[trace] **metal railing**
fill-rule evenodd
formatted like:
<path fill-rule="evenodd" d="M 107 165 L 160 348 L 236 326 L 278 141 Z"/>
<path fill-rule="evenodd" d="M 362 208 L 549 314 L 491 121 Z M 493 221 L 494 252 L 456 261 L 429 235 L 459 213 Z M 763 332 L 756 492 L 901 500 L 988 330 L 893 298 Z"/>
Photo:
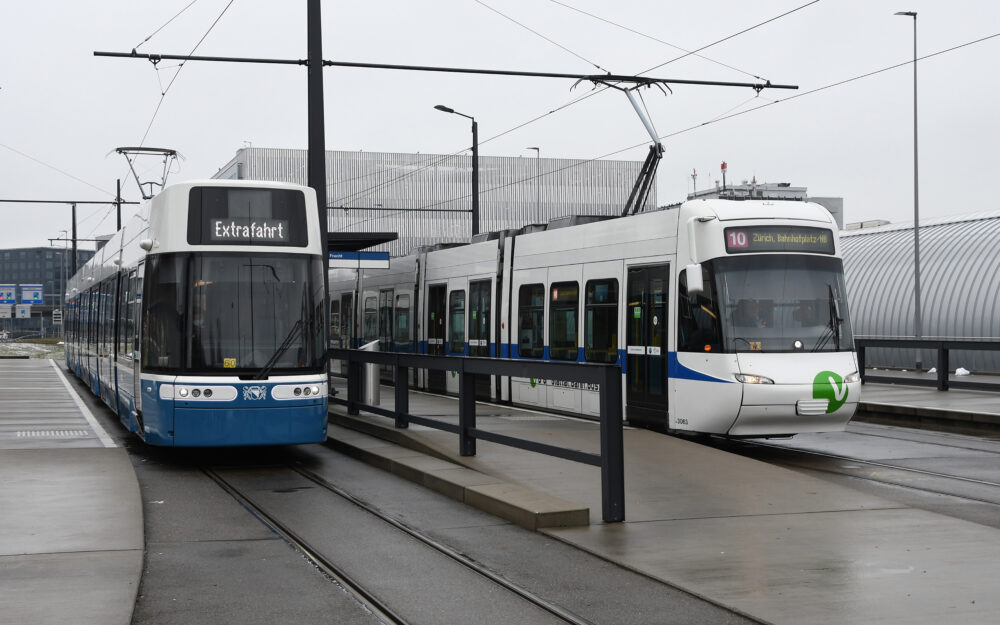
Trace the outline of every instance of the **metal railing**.
<path fill-rule="evenodd" d="M 880 382 L 922 386 L 936 386 L 938 390 L 947 391 L 950 387 L 981 390 L 1000 391 L 1000 384 L 985 382 L 969 382 L 949 379 L 950 352 L 955 350 L 1000 351 L 1000 341 L 994 340 L 889 338 L 856 338 L 854 342 L 858 357 L 859 371 L 863 382 Z M 865 373 L 866 359 L 866 350 L 873 347 L 902 348 L 936 351 L 936 379 L 924 379 L 900 376 L 870 375 Z"/>
<path fill-rule="evenodd" d="M 357 414 L 361 410 L 394 419 L 396 428 L 405 428 L 412 423 L 458 434 L 460 456 L 475 456 L 478 439 L 595 466 L 601 468 L 602 502 L 602 517 L 605 522 L 624 522 L 624 467 L 621 369 L 615 365 L 545 362 L 519 359 L 502 359 L 422 355 L 401 353 L 364 352 L 350 349 L 329 349 L 330 359 L 348 361 L 348 394 L 347 400 L 331 397 L 331 402 L 347 406 L 349 414 Z M 476 420 L 476 375 L 491 375 L 549 379 L 600 385 L 600 454 L 560 447 L 505 435 L 478 428 Z M 459 376 L 459 425 L 409 414 L 409 372 L 410 368 L 453 371 Z M 363 364 L 377 364 L 394 368 L 395 404 L 392 410 L 360 403 Z"/>

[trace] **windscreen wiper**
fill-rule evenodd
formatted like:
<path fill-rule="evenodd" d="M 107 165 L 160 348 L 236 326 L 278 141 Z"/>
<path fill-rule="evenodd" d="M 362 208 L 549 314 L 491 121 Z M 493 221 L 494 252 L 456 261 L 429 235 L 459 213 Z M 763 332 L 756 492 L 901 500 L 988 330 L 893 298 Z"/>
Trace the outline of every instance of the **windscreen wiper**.
<path fill-rule="evenodd" d="M 836 351 L 840 351 L 840 326 L 843 321 L 840 317 L 838 300 L 834 297 L 834 291 L 832 285 L 828 284 L 830 322 L 826 327 L 824 333 L 818 340 L 812 351 L 815 352 L 825 347 L 830 338 L 834 338 Z"/>
<path fill-rule="evenodd" d="M 301 333 L 303 321 L 300 317 L 291 328 L 279 347 L 268 361 L 254 377 L 254 379 L 259 380 L 266 379 L 271 370 L 272 370 L 281 356 L 286 352 L 293 342 Z"/>

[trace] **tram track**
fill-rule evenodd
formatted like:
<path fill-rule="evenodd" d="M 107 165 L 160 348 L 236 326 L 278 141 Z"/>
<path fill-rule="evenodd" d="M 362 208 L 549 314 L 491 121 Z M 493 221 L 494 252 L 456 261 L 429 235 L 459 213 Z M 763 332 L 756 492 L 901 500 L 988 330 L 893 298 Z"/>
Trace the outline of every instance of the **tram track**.
<path fill-rule="evenodd" d="M 1000 481 L 910 466 L 885 460 L 866 459 L 840 453 L 798 447 L 794 443 L 778 444 L 761 441 L 743 439 L 738 441 L 714 441 L 714 446 L 776 464 L 831 475 L 837 475 L 887 486 L 899 487 L 922 493 L 952 497 L 971 502 L 1000 506 Z M 993 448 L 989 441 L 978 442 L 951 441 L 941 438 L 931 441 L 924 435 L 914 438 L 874 434 L 869 432 L 855 432 L 861 436 L 869 436 L 894 441 L 904 441 L 917 444 L 932 444 L 958 454 L 969 452 L 984 455 L 984 464 L 992 460 L 992 455 L 1000 462 L 1000 451 Z M 947 457 L 948 453 L 942 453 L 940 457 Z"/>
<path fill-rule="evenodd" d="M 262 523 L 279 536 L 332 581 L 352 594 L 356 600 L 380 620 L 393 625 L 413 625 L 415 621 L 400 613 L 332 558 L 324 554 L 322 549 L 314 546 L 292 527 L 254 499 L 252 495 L 212 468 L 202 467 L 202 471 Z M 492 584 L 518 597 L 525 602 L 548 613 L 560 622 L 576 625 L 593 625 L 593 622 L 543 598 L 497 573 L 467 555 L 389 515 L 340 488 L 319 475 L 300 466 L 288 464 L 276 468 L 290 471 L 380 521 L 386 526 L 411 538 L 436 553 L 444 556 Z"/>

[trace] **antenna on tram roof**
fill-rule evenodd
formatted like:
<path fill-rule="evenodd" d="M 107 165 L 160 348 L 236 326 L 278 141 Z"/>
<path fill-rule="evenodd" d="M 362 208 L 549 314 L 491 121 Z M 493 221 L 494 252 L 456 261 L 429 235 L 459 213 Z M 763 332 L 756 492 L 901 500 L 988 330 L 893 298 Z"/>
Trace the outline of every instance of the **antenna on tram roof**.
<path fill-rule="evenodd" d="M 178 157 L 185 158 L 175 150 L 164 148 L 142 147 L 118 147 L 114 151 L 125 156 L 144 200 L 150 199 L 155 195 L 154 187 L 163 188 L 170 172 L 170 166 Z M 143 181 L 135 169 L 135 162 L 141 156 L 156 156 L 162 158 L 163 168 L 159 181 Z M 149 188 L 147 193 L 145 186 Z"/>

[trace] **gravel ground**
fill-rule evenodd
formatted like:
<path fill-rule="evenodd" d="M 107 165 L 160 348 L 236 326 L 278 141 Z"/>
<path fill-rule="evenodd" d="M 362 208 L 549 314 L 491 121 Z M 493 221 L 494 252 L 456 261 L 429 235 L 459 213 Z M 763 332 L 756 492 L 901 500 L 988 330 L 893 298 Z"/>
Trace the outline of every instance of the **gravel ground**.
<path fill-rule="evenodd" d="M 62 360 L 64 359 L 64 346 L 24 342 L 0 342 L 0 357 L 7 356 L 27 356 L 31 358 L 36 358 Z"/>

